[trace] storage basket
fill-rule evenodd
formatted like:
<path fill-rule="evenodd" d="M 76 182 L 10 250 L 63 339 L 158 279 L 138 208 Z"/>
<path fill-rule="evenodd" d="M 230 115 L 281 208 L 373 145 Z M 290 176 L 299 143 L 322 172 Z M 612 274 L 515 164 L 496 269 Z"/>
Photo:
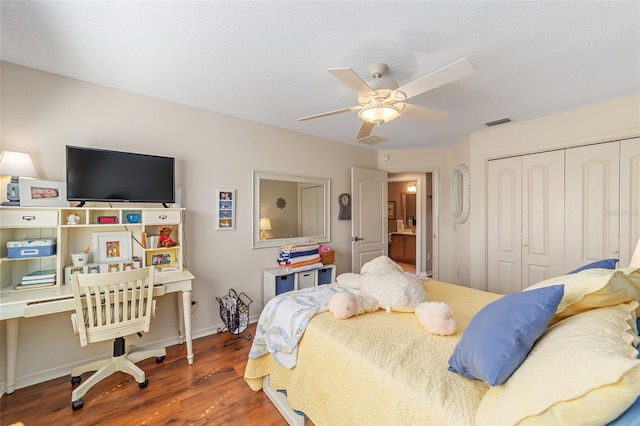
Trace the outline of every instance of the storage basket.
<path fill-rule="evenodd" d="M 330 251 L 326 252 L 320 252 L 321 262 L 325 265 L 330 264 L 334 264 L 335 262 L 335 251 Z"/>

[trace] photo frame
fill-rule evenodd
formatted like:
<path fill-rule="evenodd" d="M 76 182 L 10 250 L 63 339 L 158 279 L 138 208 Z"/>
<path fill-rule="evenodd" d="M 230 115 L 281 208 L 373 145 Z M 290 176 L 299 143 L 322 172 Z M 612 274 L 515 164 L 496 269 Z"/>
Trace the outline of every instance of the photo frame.
<path fill-rule="evenodd" d="M 215 208 L 216 212 L 216 230 L 235 230 L 235 208 L 236 198 L 234 189 L 228 189 L 220 188 L 216 190 L 216 196 L 215 200 L 216 206 Z"/>
<path fill-rule="evenodd" d="M 63 207 L 68 206 L 66 190 L 66 184 L 63 182 L 49 181 L 23 178 L 19 180 L 20 200 L 20 206 Z"/>
<path fill-rule="evenodd" d="M 388 219 L 391 220 L 395 219 L 396 213 L 396 205 L 395 201 L 388 201 L 387 211 Z"/>
<path fill-rule="evenodd" d="M 98 232 L 92 234 L 92 250 L 94 254 L 94 262 L 99 263 L 104 263 L 113 264 L 119 262 L 126 261 L 131 259 L 131 231 L 123 231 L 121 232 Z"/>
<path fill-rule="evenodd" d="M 178 262 L 176 249 L 172 248 L 166 248 L 164 249 L 151 250 L 146 252 L 146 266 L 150 266 L 161 269 L 163 268 L 176 266 Z"/>

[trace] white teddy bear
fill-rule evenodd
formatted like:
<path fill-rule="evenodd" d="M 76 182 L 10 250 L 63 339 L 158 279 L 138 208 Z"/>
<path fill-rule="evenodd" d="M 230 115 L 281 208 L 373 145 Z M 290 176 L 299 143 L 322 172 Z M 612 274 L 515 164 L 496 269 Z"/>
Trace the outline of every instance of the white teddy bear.
<path fill-rule="evenodd" d="M 420 280 L 414 275 L 405 273 L 399 265 L 386 256 L 381 256 L 365 264 L 361 270 L 361 274 L 351 273 L 345 273 L 337 276 L 337 282 L 346 287 L 360 290 L 360 294 L 356 295 L 344 292 L 336 293 L 329 302 L 329 310 L 337 319 L 346 319 L 356 315 L 382 308 L 388 311 L 405 312 L 415 312 L 417 318 L 428 333 L 445 336 L 456 333 L 456 325 L 451 307 L 443 302 L 428 302 L 426 292 Z"/>
<path fill-rule="evenodd" d="M 362 266 L 361 274 L 351 273 L 345 273 L 337 276 L 337 282 L 343 286 L 360 290 L 363 294 L 374 298 L 381 308 L 391 311 L 404 312 L 414 312 L 416 307 L 421 303 L 427 301 L 427 296 L 421 281 L 414 275 L 405 273 L 399 265 L 386 256 L 380 256 Z"/>

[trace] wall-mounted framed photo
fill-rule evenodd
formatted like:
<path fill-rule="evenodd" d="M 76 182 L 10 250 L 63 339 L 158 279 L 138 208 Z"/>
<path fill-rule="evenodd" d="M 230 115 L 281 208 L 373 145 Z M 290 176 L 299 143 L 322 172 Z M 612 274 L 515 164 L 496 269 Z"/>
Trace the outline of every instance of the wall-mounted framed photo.
<path fill-rule="evenodd" d="M 63 182 L 48 181 L 23 178 L 19 180 L 20 194 L 20 205 L 25 206 L 65 207 L 68 206 L 66 191 L 66 184 Z"/>
<path fill-rule="evenodd" d="M 94 254 L 94 262 L 99 263 L 107 263 L 111 264 L 124 261 L 131 259 L 131 231 L 123 231 L 121 232 L 97 232 L 92 234 L 92 241 L 93 245 L 92 250 Z"/>
<path fill-rule="evenodd" d="M 387 212 L 388 219 L 391 220 L 395 219 L 396 215 L 396 205 L 395 201 L 388 201 Z"/>
<path fill-rule="evenodd" d="M 235 230 L 235 208 L 236 198 L 234 189 L 216 189 L 216 230 Z"/>

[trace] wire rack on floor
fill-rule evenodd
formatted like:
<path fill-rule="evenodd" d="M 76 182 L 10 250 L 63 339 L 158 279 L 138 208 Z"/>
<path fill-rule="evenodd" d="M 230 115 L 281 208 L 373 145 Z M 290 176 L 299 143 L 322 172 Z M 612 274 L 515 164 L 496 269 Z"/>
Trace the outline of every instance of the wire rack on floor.
<path fill-rule="evenodd" d="M 218 334 L 225 329 L 236 338 L 223 342 L 225 347 L 241 338 L 247 340 L 251 340 L 252 335 L 240 336 L 247 328 L 249 323 L 249 306 L 253 301 L 244 293 L 237 294 L 234 289 L 230 289 L 229 294 L 221 298 L 215 297 L 220 306 L 220 316 L 225 326 L 217 329 Z"/>

